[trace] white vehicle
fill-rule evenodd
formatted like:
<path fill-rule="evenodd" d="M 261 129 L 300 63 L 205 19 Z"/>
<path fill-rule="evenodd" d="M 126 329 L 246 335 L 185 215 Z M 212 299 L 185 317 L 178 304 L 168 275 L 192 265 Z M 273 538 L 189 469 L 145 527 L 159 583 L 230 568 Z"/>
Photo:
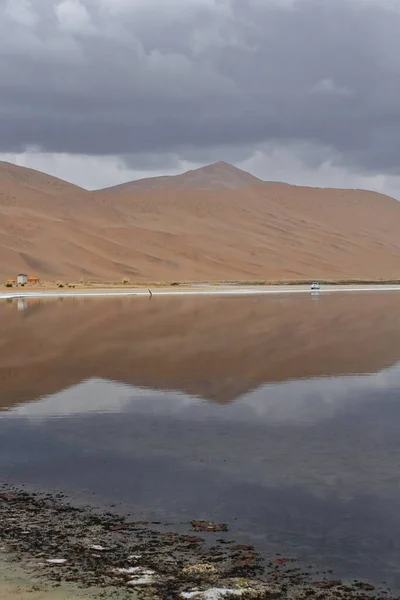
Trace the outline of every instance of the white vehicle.
<path fill-rule="evenodd" d="M 317 282 L 312 282 L 311 285 L 311 290 L 319 290 L 320 288 L 320 284 Z"/>

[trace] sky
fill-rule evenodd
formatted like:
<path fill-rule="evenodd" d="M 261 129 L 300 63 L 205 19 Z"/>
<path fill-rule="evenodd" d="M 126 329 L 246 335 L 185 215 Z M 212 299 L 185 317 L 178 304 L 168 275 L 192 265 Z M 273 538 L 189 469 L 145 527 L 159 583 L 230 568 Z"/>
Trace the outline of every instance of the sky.
<path fill-rule="evenodd" d="M 0 159 L 42 170 L 92 190 L 142 177 L 177 173 L 223 159 L 264 179 L 325 187 L 357 187 L 377 190 L 400 198 L 400 0 L 0 0 Z"/>

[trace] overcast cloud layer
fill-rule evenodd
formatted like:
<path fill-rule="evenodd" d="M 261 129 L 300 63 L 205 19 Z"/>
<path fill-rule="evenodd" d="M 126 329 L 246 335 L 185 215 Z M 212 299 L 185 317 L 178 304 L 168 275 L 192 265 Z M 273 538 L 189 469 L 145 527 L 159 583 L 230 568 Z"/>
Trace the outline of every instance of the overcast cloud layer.
<path fill-rule="evenodd" d="M 400 195 L 400 0 L 0 0 L 0 151 L 2 158 L 45 170 L 90 187 L 99 187 L 139 176 L 168 173 L 223 159 L 245 167 L 261 177 L 319 185 L 364 186 Z"/>

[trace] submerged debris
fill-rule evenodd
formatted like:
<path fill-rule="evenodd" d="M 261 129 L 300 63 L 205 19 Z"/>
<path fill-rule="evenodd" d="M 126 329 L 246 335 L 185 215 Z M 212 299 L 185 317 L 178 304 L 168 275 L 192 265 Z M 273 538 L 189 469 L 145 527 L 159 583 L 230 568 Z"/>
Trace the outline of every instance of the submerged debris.
<path fill-rule="evenodd" d="M 63 580 L 77 583 L 88 588 L 92 586 L 125 591 L 147 599 L 162 600 L 226 600 L 237 598 L 245 600 L 369 600 L 389 597 L 375 591 L 371 584 L 358 582 L 351 585 L 329 579 L 313 583 L 308 573 L 293 567 L 294 558 L 273 558 L 265 567 L 262 557 L 252 546 L 238 545 L 207 535 L 206 540 L 199 537 L 167 530 L 167 525 L 135 521 L 130 523 L 123 517 L 108 512 L 99 514 L 88 509 L 76 508 L 65 503 L 60 496 L 30 494 L 9 488 L 0 491 L 0 545 L 12 559 L 28 563 L 34 571 L 56 584 Z M 206 521 L 191 521 L 190 525 L 196 530 L 210 533 L 228 530 L 227 525 Z"/>
<path fill-rule="evenodd" d="M 228 596 L 243 596 L 244 590 L 225 588 L 213 588 L 203 591 L 196 590 L 189 592 L 182 592 L 180 596 L 184 599 L 193 600 L 219 600 Z"/>
<path fill-rule="evenodd" d="M 190 581 L 201 581 L 205 582 L 210 581 L 216 581 L 220 573 L 218 569 L 213 565 L 209 563 L 201 563 L 187 566 L 182 569 L 181 574 L 184 578 Z"/>
<path fill-rule="evenodd" d="M 135 575 L 128 581 L 127 585 L 142 586 L 146 586 L 154 584 L 156 581 L 156 574 L 153 570 L 139 569 Z"/>
<path fill-rule="evenodd" d="M 94 544 L 90 546 L 90 549 L 97 551 L 105 551 L 109 550 L 105 547 L 97 544 Z"/>
<path fill-rule="evenodd" d="M 66 559 L 56 558 L 52 559 L 48 559 L 45 561 L 49 564 L 58 565 L 64 564 L 68 561 Z"/>

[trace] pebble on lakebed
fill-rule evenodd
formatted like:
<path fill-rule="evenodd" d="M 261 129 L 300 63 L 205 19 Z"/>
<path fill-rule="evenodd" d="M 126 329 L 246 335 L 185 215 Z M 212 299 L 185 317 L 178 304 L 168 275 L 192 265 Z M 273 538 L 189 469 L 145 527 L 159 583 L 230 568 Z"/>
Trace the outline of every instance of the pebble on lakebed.
<path fill-rule="evenodd" d="M 0 490 L 0 545 L 11 559 L 26 564 L 56 585 L 64 581 L 74 582 L 86 588 L 93 586 L 115 591 L 118 599 L 118 590 L 151 600 L 224 600 L 239 598 L 246 600 L 359 600 L 389 598 L 386 594 L 376 592 L 371 584 L 359 582 L 349 585 L 327 579 L 313 583 L 311 574 L 293 565 L 294 559 L 276 558 L 266 564 L 253 547 L 228 543 L 226 539 L 218 539 L 216 532 L 227 531 L 227 526 L 206 521 L 192 521 L 187 527 L 207 532 L 206 539 L 188 534 L 174 532 L 166 525 L 136 521 L 130 522 L 123 517 L 109 512 L 101 513 L 67 504 L 61 496 L 31 494 L 3 486 Z"/>

